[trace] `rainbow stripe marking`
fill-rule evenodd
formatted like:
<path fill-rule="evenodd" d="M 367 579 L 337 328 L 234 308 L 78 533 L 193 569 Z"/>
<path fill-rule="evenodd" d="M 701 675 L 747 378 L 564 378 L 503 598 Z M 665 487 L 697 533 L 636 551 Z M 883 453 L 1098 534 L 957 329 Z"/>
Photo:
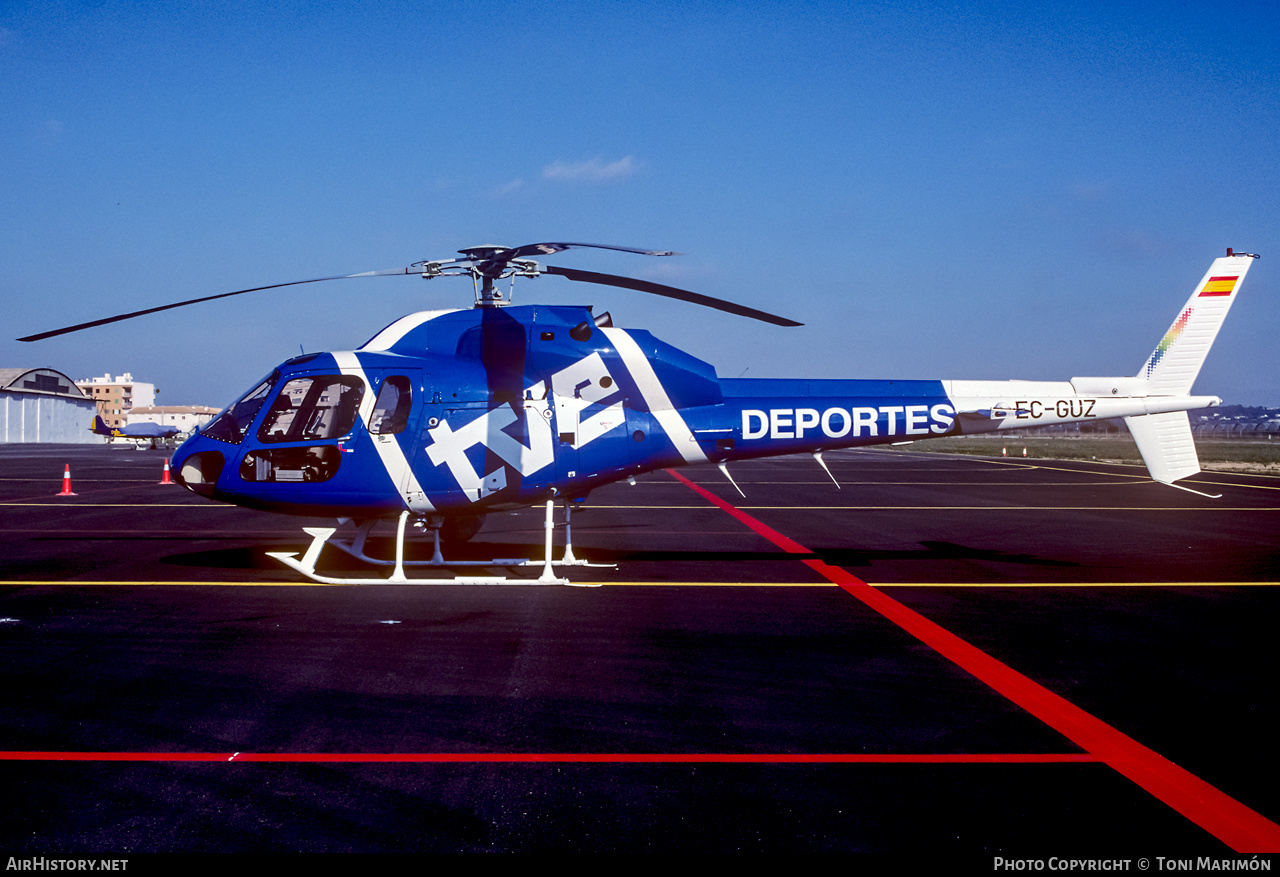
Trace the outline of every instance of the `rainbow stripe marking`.
<path fill-rule="evenodd" d="M 1146 375 L 1149 379 L 1153 372 L 1167 351 L 1182 334 L 1194 309 L 1189 306 L 1178 318 L 1159 343 L 1146 366 Z M 1220 295 L 1225 293 L 1216 292 L 1210 293 L 1202 291 L 1199 295 Z M 1205 288 L 1207 290 L 1217 278 L 1213 278 Z M 1229 278 L 1233 288 L 1236 278 Z M 1231 294 L 1229 290 L 1224 294 Z"/>
<path fill-rule="evenodd" d="M 1238 280 L 1238 276 L 1211 276 L 1197 297 L 1227 296 L 1231 295 Z"/>

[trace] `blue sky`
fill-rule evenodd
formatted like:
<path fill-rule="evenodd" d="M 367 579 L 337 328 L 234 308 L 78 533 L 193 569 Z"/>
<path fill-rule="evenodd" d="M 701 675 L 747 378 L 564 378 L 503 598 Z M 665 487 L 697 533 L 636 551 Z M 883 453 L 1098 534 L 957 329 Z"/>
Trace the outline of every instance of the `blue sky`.
<path fill-rule="evenodd" d="M 575 240 L 677 250 L 687 255 L 661 260 L 619 253 L 565 252 L 550 263 L 651 279 L 783 314 L 807 324 L 786 330 L 664 300 L 546 277 L 516 286 L 517 301 L 591 304 L 716 364 L 722 376 L 1044 379 L 1137 372 L 1210 262 L 1228 247 L 1261 254 L 1195 388 L 1233 403 L 1280 405 L 1273 351 L 1280 331 L 1279 15 L 1273 3 L 835 3 L 242 3 L 6 2 L 0 12 L 0 281 L 7 314 L 0 366 L 54 367 L 76 378 L 126 371 L 161 388 L 160 402 L 223 405 L 298 350 L 351 349 L 404 312 L 471 304 L 467 281 L 372 278 L 259 293 L 28 345 L 7 339 L 109 314 L 268 283 L 401 266 L 477 244 Z"/>

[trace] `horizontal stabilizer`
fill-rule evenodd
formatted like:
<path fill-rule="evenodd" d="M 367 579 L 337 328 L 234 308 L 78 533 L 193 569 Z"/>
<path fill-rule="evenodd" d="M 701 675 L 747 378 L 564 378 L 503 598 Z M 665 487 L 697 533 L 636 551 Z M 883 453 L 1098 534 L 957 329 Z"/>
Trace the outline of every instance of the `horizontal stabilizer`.
<path fill-rule="evenodd" d="M 1183 410 L 1165 413 L 1124 417 L 1125 422 L 1154 481 L 1168 484 L 1201 471 L 1187 413 Z"/>

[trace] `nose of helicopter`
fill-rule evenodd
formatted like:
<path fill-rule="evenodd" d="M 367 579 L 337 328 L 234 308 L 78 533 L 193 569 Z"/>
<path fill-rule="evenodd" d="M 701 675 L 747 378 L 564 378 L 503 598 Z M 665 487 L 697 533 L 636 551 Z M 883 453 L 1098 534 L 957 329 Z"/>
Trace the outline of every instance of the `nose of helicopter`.
<path fill-rule="evenodd" d="M 171 460 L 171 467 L 178 482 L 193 492 L 210 498 L 214 493 L 216 483 L 226 463 L 226 458 L 222 450 L 215 447 L 216 443 L 197 433 L 187 440 L 174 454 Z"/>

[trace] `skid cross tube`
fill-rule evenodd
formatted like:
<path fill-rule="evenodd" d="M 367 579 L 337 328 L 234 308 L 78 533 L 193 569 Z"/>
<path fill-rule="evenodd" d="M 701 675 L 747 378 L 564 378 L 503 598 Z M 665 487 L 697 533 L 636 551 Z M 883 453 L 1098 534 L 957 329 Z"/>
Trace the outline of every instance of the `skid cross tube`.
<path fill-rule="evenodd" d="M 313 539 L 300 559 L 296 552 L 267 552 L 271 556 L 315 582 L 325 584 L 408 584 L 421 585 L 466 584 L 507 584 L 511 585 L 572 584 L 568 579 L 555 574 L 555 566 L 617 567 L 613 564 L 592 563 L 575 558 L 572 547 L 569 503 L 565 504 L 565 547 L 562 561 L 554 561 L 555 501 L 547 500 L 544 521 L 544 556 L 542 560 L 519 558 L 497 558 L 489 560 L 445 560 L 440 545 L 441 520 L 437 517 L 429 522 L 433 541 L 433 557 L 426 561 L 407 560 L 405 556 L 405 529 L 411 512 L 403 510 L 397 520 L 394 559 L 370 556 L 366 550 L 367 540 L 378 520 L 372 519 L 356 522 L 356 533 L 352 539 L 334 539 L 338 527 L 312 527 L 302 528 Z M 394 567 L 389 577 L 341 577 L 318 572 L 316 567 L 325 544 L 330 545 L 362 561 L 377 566 Z M 513 568 L 541 566 L 542 572 L 538 579 L 512 578 L 504 576 L 455 576 L 451 578 L 409 578 L 405 573 L 406 568 L 491 567 Z M 339 524 L 349 523 L 351 519 L 340 519 Z"/>

